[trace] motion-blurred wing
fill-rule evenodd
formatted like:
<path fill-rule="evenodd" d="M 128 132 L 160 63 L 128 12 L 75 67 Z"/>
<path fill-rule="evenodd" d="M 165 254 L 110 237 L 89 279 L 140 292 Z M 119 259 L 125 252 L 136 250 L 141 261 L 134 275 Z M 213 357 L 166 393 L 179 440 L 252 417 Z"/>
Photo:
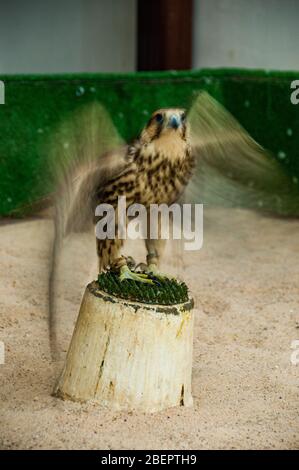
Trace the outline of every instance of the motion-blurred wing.
<path fill-rule="evenodd" d="M 282 215 L 299 215 L 299 190 L 297 181 L 290 178 L 272 155 L 260 146 L 246 131 L 227 110 L 206 92 L 200 92 L 189 112 L 188 117 L 192 150 L 196 156 L 197 166 L 195 174 L 187 189 L 185 197 L 188 201 L 201 202 L 212 205 L 252 208 Z"/>
<path fill-rule="evenodd" d="M 91 227 L 96 191 L 110 178 L 116 176 L 124 170 L 128 163 L 126 159 L 126 147 L 117 132 L 109 115 L 99 103 L 92 103 L 78 110 L 59 126 L 57 130 L 51 137 L 47 150 L 50 168 L 57 194 L 56 203 L 59 219 L 59 224 L 62 236 L 72 231 L 84 231 Z"/>
<path fill-rule="evenodd" d="M 47 146 L 47 154 L 54 183 L 55 195 L 55 231 L 49 281 L 49 319 L 51 350 L 57 357 L 57 330 L 56 326 L 58 287 L 57 279 L 63 280 L 64 286 L 67 281 L 67 275 L 71 275 L 74 282 L 76 274 L 73 270 L 75 262 L 61 251 L 64 244 L 63 239 L 73 232 L 81 232 L 88 231 L 92 226 L 98 191 L 103 187 L 108 180 L 121 174 L 127 167 L 130 162 L 126 159 L 127 147 L 119 136 L 107 112 L 99 103 L 92 103 L 74 112 L 68 119 L 61 123 L 51 137 Z M 68 238 L 65 252 L 71 249 L 73 240 Z M 72 263 L 72 270 L 66 263 Z M 76 258 L 80 257 L 81 253 L 76 253 Z M 94 250 L 94 260 L 96 257 L 96 250 Z M 63 262 L 64 258 L 68 258 L 67 262 Z"/>

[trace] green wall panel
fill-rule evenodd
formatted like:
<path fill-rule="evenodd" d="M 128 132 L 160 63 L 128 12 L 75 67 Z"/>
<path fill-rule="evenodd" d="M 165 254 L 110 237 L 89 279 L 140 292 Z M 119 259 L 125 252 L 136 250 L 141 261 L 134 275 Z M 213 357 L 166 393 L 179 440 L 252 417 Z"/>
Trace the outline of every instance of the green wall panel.
<path fill-rule="evenodd" d="M 299 107 L 290 103 L 291 81 L 299 78 L 299 72 L 276 72 L 216 69 L 187 72 L 165 72 L 116 75 L 97 74 L 37 76 L 0 76 L 5 85 L 5 105 L 0 105 L 0 215 L 8 215 L 19 207 L 41 196 L 49 191 L 47 184 L 47 163 L 42 149 L 48 137 L 58 124 L 70 113 L 77 108 L 93 100 L 101 101 L 110 113 L 121 135 L 127 140 L 134 138 L 138 133 L 151 113 L 158 107 L 177 106 L 188 107 L 198 90 L 204 89 L 224 104 L 253 136 L 260 143 L 273 152 L 291 175 L 299 178 Z"/>

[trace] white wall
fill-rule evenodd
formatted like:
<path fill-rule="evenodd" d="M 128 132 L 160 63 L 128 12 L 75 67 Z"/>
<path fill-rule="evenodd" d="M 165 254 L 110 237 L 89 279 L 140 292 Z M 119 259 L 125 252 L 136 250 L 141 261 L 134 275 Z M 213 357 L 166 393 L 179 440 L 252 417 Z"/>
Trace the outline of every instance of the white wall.
<path fill-rule="evenodd" d="M 299 0 L 194 0 L 194 35 L 193 64 L 194 68 L 209 67 L 240 67 L 274 69 L 290 69 L 299 70 Z"/>
<path fill-rule="evenodd" d="M 0 74 L 9 73 L 104 72 L 123 72 L 135 70 L 136 47 L 136 10 L 137 0 L 0 0 Z M 244 67 L 274 69 L 299 69 L 299 0 L 194 0 L 194 45 L 193 64 L 194 68 L 209 67 Z"/>
<path fill-rule="evenodd" d="M 44 73 L 67 72 L 106 72 L 131 71 L 135 70 L 136 0 L 0 0 L 0 73 Z"/>

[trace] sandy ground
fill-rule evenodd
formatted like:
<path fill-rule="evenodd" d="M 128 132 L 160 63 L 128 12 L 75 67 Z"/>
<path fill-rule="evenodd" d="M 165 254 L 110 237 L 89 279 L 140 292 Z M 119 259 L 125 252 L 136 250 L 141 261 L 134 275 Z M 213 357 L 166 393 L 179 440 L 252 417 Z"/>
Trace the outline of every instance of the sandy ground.
<path fill-rule="evenodd" d="M 50 395 L 63 361 L 52 365 L 49 353 L 47 313 L 47 281 L 52 229 L 51 220 L 33 220 L 11 223 L 2 223 L 0 227 L 0 268 L 1 274 L 0 297 L 0 340 L 5 343 L 5 364 L 0 365 L 0 396 L 1 400 L 0 423 L 0 448 L 5 449 L 196 449 L 208 448 L 235 449 L 261 448 L 290 449 L 299 448 L 299 425 L 298 406 L 299 366 L 291 365 L 291 341 L 299 338 L 299 271 L 298 264 L 299 242 L 299 222 L 267 218 L 241 210 L 210 210 L 206 217 L 204 233 L 204 247 L 199 253 L 189 252 L 184 255 L 185 275 L 195 299 L 196 313 L 194 344 L 193 389 L 194 407 L 189 409 L 182 407 L 174 408 L 155 414 L 113 412 L 98 405 L 64 402 Z M 94 266 L 93 243 L 88 237 L 77 237 L 69 244 L 62 263 L 65 268 L 65 280 L 58 294 L 60 315 L 59 338 L 63 359 L 69 342 L 86 280 L 92 279 Z M 134 243 L 134 253 L 137 258 L 143 254 L 143 247 L 137 250 Z M 163 271 L 175 269 L 170 261 L 163 266 Z"/>

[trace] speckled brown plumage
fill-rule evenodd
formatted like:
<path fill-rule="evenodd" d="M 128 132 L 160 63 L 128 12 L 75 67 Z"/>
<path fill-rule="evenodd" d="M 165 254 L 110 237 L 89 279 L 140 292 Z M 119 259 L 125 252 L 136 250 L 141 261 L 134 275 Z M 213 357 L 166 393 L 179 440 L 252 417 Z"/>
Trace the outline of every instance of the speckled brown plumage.
<path fill-rule="evenodd" d="M 164 203 L 170 205 L 179 199 L 192 174 L 194 162 L 186 137 L 187 129 L 184 120 L 184 110 L 172 109 L 158 111 L 154 113 L 141 135 L 127 150 L 127 167 L 119 176 L 107 182 L 104 187 L 98 188 L 96 204 L 107 203 L 112 205 L 116 209 L 119 196 L 126 196 L 127 207 L 135 203 L 143 204 L 147 208 L 152 204 L 160 204 Z M 101 270 L 111 265 L 117 263 L 123 240 L 115 239 L 97 240 L 97 251 Z M 148 252 L 157 263 L 163 243 L 158 240 L 146 240 Z M 172 127 L 169 123 L 177 115 L 178 127 Z M 164 117 L 159 123 L 156 119 L 156 115 Z"/>

